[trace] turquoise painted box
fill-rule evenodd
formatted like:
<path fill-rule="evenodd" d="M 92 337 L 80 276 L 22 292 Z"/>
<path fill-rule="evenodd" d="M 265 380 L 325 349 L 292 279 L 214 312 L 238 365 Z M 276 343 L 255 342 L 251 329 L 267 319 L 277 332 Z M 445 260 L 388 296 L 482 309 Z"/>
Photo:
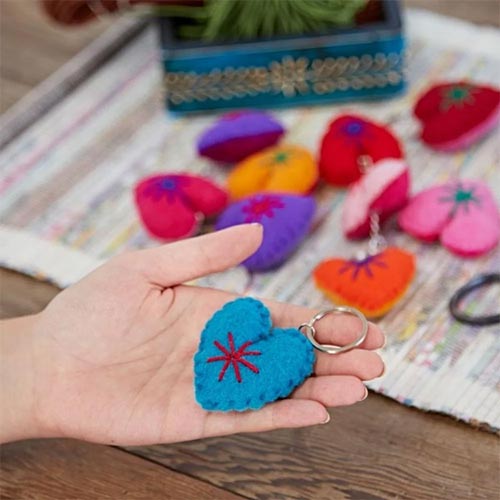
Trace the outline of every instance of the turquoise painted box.
<path fill-rule="evenodd" d="M 173 34 L 175 30 L 170 19 L 159 20 L 167 108 L 173 112 L 184 113 L 238 108 L 259 107 L 272 108 L 340 102 L 350 100 L 389 98 L 405 90 L 405 43 L 399 2 L 395 0 L 380 0 L 376 18 L 349 29 L 337 29 L 326 33 L 222 43 L 206 43 L 178 40 Z"/>

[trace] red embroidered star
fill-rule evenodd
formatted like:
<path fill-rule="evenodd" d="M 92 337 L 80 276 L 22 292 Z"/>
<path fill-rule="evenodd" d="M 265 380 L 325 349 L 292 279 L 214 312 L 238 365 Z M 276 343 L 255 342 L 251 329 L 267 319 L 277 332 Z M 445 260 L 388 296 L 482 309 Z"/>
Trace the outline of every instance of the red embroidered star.
<path fill-rule="evenodd" d="M 273 218 L 275 214 L 275 210 L 278 209 L 284 208 L 284 202 L 277 196 L 267 195 L 263 195 L 252 199 L 241 209 L 247 215 L 245 221 L 246 222 L 260 222 L 264 217 Z"/>
<path fill-rule="evenodd" d="M 222 381 L 229 365 L 233 367 L 236 378 L 239 384 L 242 380 L 238 364 L 240 363 L 255 373 L 259 373 L 259 369 L 254 365 L 245 359 L 244 356 L 254 356 L 261 355 L 261 352 L 255 351 L 246 351 L 246 348 L 253 343 L 250 341 L 245 342 L 236 352 L 235 348 L 233 335 L 229 331 L 228 336 L 229 350 L 217 341 L 214 341 L 214 345 L 224 354 L 222 355 L 209 358 L 206 362 L 210 363 L 220 361 L 225 361 L 217 380 Z"/>

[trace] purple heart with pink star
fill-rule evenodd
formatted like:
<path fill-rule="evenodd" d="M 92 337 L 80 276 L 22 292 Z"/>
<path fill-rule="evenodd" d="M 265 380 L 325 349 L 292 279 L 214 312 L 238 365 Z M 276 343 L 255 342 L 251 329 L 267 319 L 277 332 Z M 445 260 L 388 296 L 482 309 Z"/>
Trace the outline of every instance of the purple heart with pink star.
<path fill-rule="evenodd" d="M 250 271 L 263 271 L 275 268 L 283 263 L 297 248 L 310 230 L 316 207 L 313 197 L 284 194 L 263 194 L 255 195 L 230 205 L 219 217 L 216 224 L 217 230 L 240 224 L 256 222 L 261 223 L 264 229 L 262 244 L 256 252 L 242 263 Z"/>

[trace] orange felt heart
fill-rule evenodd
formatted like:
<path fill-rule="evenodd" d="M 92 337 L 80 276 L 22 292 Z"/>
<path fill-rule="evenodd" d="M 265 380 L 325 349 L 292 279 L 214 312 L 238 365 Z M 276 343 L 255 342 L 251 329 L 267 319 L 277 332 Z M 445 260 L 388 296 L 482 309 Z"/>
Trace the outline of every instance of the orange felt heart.
<path fill-rule="evenodd" d="M 248 157 L 236 165 L 227 180 L 227 187 L 232 198 L 238 200 L 256 193 L 269 192 L 300 194 L 306 194 L 310 192 L 317 182 L 319 174 L 317 166 L 313 156 L 308 150 L 302 147 L 291 145 L 280 145 L 263 150 Z"/>
<path fill-rule="evenodd" d="M 329 299 L 336 303 L 352 306 L 358 309 L 367 316 L 373 318 L 381 316 L 391 309 L 396 302 L 402 297 L 408 288 L 415 274 L 415 259 L 413 255 L 395 247 L 390 247 L 375 255 L 372 255 L 360 260 L 335 258 L 323 261 L 316 268 L 313 274 L 316 285 Z"/>

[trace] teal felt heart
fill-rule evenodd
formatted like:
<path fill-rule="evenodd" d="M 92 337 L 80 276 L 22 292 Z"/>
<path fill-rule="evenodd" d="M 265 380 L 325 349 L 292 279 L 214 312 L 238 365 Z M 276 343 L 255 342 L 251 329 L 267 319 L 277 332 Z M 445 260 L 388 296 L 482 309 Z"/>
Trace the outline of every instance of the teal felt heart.
<path fill-rule="evenodd" d="M 268 310 L 260 301 L 250 298 L 240 298 L 227 304 L 213 315 L 202 332 L 198 351 L 194 357 L 195 389 L 196 400 L 204 409 L 212 411 L 243 411 L 249 409 L 257 410 L 268 403 L 287 396 L 312 373 L 314 362 L 314 349 L 308 340 L 296 329 L 273 328 Z"/>

